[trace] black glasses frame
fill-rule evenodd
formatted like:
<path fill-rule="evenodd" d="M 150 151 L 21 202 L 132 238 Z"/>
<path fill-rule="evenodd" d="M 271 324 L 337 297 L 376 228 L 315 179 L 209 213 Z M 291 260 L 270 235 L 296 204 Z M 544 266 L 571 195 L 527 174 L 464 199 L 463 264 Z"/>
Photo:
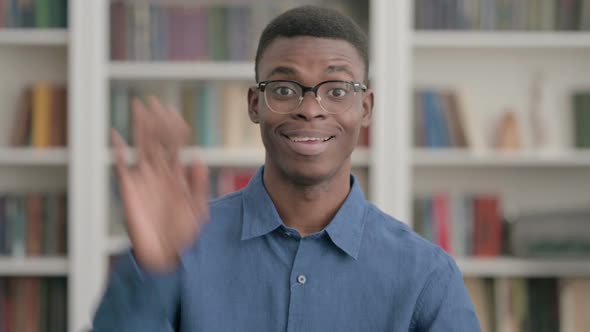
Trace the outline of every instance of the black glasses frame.
<path fill-rule="evenodd" d="M 332 83 L 346 83 L 351 84 L 355 93 L 361 91 L 365 92 L 367 90 L 367 86 L 359 82 L 343 80 L 329 80 L 321 82 L 316 85 L 312 87 L 304 85 L 296 81 L 290 80 L 268 80 L 266 81 L 261 81 L 256 84 L 256 88 L 260 90 L 261 92 L 265 92 L 266 86 L 271 83 L 280 82 L 284 82 L 291 83 L 295 84 L 301 88 L 302 92 L 301 98 L 309 91 L 313 92 L 316 98 L 318 97 L 317 92 L 323 84 Z"/>

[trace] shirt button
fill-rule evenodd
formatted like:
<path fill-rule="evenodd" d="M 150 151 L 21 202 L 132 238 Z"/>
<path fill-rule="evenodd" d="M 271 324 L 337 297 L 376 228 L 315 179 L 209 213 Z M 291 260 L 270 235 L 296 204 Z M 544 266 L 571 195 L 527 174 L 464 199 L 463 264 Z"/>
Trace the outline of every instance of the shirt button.
<path fill-rule="evenodd" d="M 307 279 L 305 275 L 299 275 L 297 278 L 297 282 L 302 285 L 306 283 Z"/>

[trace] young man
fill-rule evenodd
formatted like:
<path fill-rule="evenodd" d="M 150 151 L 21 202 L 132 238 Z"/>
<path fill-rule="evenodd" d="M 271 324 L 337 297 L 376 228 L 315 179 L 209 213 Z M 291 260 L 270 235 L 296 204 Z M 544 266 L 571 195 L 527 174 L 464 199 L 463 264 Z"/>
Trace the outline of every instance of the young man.
<path fill-rule="evenodd" d="M 356 144 L 361 127 L 370 125 L 374 93 L 366 87 L 368 69 L 367 38 L 351 20 L 331 10 L 314 7 L 301 7 L 286 12 L 271 22 L 262 33 L 256 57 L 256 86 L 248 91 L 249 117 L 259 127 L 266 151 L 265 163 L 244 190 L 208 203 L 207 168 L 197 162 L 184 171 L 175 152 L 188 135 L 188 129 L 179 117 L 151 98 L 148 109 L 138 102 L 134 104 L 138 165 L 129 169 L 124 161 L 125 144 L 115 132 L 113 138 L 117 149 L 117 165 L 133 249 L 117 266 L 95 318 L 94 331 L 463 331 L 479 331 L 479 325 L 460 273 L 453 260 L 439 248 L 421 238 L 405 225 L 385 214 L 366 201 L 357 181 L 351 174 L 350 156 Z"/>

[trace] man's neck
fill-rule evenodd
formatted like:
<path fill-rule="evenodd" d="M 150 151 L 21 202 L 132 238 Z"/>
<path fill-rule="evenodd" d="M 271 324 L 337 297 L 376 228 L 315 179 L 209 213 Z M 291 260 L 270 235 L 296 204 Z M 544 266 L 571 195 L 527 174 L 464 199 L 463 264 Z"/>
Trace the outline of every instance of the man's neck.
<path fill-rule="evenodd" d="M 301 185 L 291 181 L 271 167 L 265 167 L 263 178 L 264 185 L 285 225 L 295 229 L 299 232 L 302 237 L 323 230 L 330 222 L 347 197 L 350 190 L 350 167 L 344 167 L 340 170 L 330 179 L 313 185 Z"/>

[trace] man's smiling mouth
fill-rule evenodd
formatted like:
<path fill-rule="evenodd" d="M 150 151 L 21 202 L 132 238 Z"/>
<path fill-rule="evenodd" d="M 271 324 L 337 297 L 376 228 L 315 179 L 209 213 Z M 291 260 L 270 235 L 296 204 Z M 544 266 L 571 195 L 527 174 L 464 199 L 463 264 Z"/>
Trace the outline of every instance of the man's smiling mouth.
<path fill-rule="evenodd" d="M 287 136 L 288 139 L 294 142 L 325 142 L 333 138 L 335 136 L 317 137 L 295 136 Z"/>

